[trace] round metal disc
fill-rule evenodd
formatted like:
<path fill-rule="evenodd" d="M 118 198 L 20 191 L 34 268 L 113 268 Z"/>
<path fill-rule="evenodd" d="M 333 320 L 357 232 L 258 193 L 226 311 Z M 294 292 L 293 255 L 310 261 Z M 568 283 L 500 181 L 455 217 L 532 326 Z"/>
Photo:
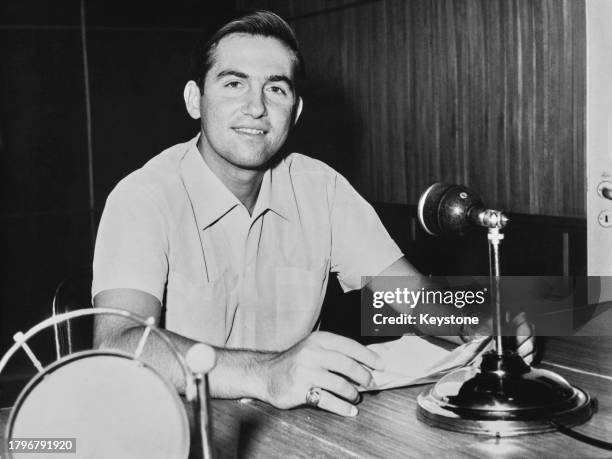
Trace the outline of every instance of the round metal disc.
<path fill-rule="evenodd" d="M 594 413 L 594 403 L 587 393 L 581 389 L 570 385 L 567 381 L 555 373 L 547 370 L 530 368 L 526 373 L 508 375 L 496 381 L 491 381 L 490 375 L 480 373 L 477 368 L 463 368 L 445 376 L 433 387 L 418 397 L 417 418 L 432 426 L 453 431 L 503 437 L 552 431 L 556 429 L 551 421 L 570 427 L 585 423 Z"/>

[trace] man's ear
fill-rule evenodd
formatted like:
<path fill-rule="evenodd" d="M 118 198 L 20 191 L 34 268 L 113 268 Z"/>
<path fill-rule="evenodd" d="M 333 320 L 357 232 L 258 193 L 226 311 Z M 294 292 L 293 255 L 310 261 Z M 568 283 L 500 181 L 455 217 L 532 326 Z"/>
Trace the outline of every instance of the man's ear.
<path fill-rule="evenodd" d="M 201 95 L 200 90 L 196 82 L 191 79 L 186 85 L 183 93 L 186 109 L 190 116 L 194 119 L 199 119 L 201 115 L 200 108 L 200 103 Z"/>
<path fill-rule="evenodd" d="M 303 106 L 303 99 L 300 97 L 299 97 L 296 108 L 294 110 L 294 118 L 293 123 L 294 125 L 298 123 L 297 122 L 302 112 Z"/>

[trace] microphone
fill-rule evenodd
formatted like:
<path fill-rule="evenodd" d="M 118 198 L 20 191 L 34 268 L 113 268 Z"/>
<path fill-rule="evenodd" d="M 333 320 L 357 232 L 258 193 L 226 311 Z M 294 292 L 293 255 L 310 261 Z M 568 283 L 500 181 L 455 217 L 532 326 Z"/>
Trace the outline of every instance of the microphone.
<path fill-rule="evenodd" d="M 486 208 L 481 198 L 472 190 L 464 186 L 436 182 L 426 189 L 419 199 L 418 208 L 418 214 L 419 222 L 426 232 L 432 235 L 462 236 L 476 226 L 491 228 L 502 228 L 508 223 L 508 218 L 500 211 Z"/>

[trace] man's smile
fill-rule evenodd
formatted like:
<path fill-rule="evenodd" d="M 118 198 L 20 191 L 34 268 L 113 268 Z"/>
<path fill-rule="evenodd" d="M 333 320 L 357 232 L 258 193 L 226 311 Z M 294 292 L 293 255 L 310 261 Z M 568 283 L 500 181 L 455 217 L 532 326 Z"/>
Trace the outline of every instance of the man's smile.
<path fill-rule="evenodd" d="M 246 127 L 233 127 L 232 129 L 237 132 L 244 134 L 251 135 L 265 135 L 267 132 L 267 130 L 260 129 L 256 128 Z"/>

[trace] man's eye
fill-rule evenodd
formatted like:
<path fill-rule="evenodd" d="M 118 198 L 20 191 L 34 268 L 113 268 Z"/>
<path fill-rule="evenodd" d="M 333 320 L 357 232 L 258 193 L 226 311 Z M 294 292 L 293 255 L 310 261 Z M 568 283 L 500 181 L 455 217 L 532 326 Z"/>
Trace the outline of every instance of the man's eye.
<path fill-rule="evenodd" d="M 282 87 L 276 86 L 272 86 L 268 88 L 269 91 L 275 94 L 282 95 L 287 95 L 287 93 Z"/>
<path fill-rule="evenodd" d="M 226 87 L 234 88 L 238 88 L 241 87 L 241 82 L 237 81 L 231 81 L 225 84 Z"/>

